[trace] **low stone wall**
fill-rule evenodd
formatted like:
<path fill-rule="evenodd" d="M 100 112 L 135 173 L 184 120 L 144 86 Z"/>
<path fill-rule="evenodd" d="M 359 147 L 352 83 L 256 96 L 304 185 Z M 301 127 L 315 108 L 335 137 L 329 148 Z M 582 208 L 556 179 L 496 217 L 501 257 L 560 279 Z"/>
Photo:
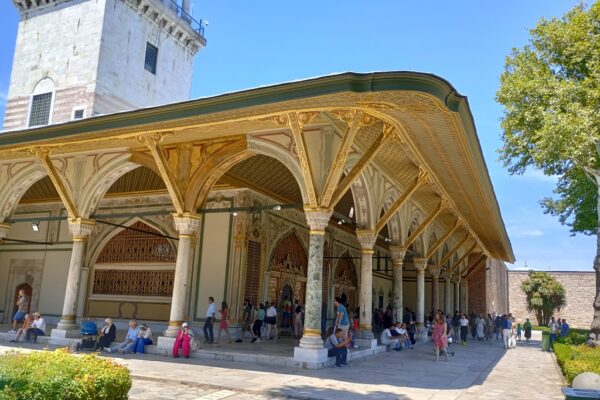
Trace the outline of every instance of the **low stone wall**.
<path fill-rule="evenodd" d="M 593 318 L 593 304 L 595 296 L 595 274 L 593 271 L 587 272 L 549 272 L 565 287 L 567 306 L 554 315 L 566 319 L 571 327 L 582 328 L 589 328 Z M 532 323 L 537 324 L 537 320 L 533 314 L 526 311 L 526 298 L 524 293 L 520 287 L 522 281 L 526 279 L 528 275 L 528 271 L 509 271 L 509 305 L 510 311 L 518 321 L 523 321 L 528 317 Z"/>

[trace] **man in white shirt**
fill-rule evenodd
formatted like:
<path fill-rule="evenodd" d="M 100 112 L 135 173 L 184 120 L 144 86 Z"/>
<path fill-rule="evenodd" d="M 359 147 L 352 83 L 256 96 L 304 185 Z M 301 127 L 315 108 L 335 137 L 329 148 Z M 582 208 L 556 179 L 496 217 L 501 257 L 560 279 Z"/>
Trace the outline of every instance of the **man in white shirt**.
<path fill-rule="evenodd" d="M 381 344 L 388 346 L 392 348 L 396 351 L 400 351 L 401 349 L 401 345 L 399 337 L 394 337 L 391 333 L 391 329 L 395 329 L 395 326 L 392 324 L 391 326 L 387 328 L 382 332 L 380 340 Z"/>
<path fill-rule="evenodd" d="M 203 327 L 204 337 L 205 338 L 204 343 L 213 344 L 214 340 L 214 336 L 213 325 L 215 319 L 216 311 L 216 306 L 214 302 L 214 298 L 212 296 L 208 298 L 209 304 L 207 310 L 205 323 Z"/>
<path fill-rule="evenodd" d="M 551 319 L 548 325 L 548 326 L 550 330 L 550 349 L 552 349 L 553 343 L 556 338 L 557 334 L 559 330 L 558 325 L 554 317 L 551 317 Z"/>
<path fill-rule="evenodd" d="M 32 323 L 31 327 L 26 330 L 26 339 L 28 342 L 32 336 L 35 344 L 38 336 L 45 336 L 46 326 L 46 322 L 41 316 L 39 312 L 36 312 L 32 315 L 34 316 L 34 320 Z"/>

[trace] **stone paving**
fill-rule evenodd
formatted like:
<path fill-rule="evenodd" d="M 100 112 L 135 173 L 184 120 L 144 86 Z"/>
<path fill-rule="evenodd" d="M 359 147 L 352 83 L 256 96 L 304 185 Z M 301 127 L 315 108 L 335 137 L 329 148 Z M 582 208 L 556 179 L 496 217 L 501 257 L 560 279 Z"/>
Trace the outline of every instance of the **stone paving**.
<path fill-rule="evenodd" d="M 354 361 L 349 368 L 312 370 L 225 361 L 195 359 L 185 360 L 153 355 L 113 357 L 126 365 L 131 369 L 134 382 L 130 398 L 135 400 L 150 399 L 194 400 L 299 398 L 297 399 L 366 399 L 443 400 L 501 399 L 532 400 L 564 399 L 559 389 L 565 385 L 552 353 L 541 352 L 539 340 L 527 345 L 521 341 L 517 349 L 505 351 L 500 341 L 488 342 L 469 342 L 467 346 L 452 345 L 455 355 L 448 361 L 434 362 L 431 343 L 418 345 L 415 349 L 401 352 L 389 352 Z M 11 348 L 0 347 L 0 352 Z"/>

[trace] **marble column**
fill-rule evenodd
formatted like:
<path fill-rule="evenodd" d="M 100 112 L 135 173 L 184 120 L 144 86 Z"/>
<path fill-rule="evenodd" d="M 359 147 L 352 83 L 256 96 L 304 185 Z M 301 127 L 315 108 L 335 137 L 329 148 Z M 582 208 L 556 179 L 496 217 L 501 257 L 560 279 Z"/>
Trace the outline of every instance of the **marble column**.
<path fill-rule="evenodd" d="M 186 296 L 187 290 L 190 284 L 190 270 L 193 258 L 193 239 L 201 223 L 201 217 L 195 214 L 187 213 L 181 215 L 174 215 L 173 218 L 175 227 L 178 233 L 178 245 L 174 279 L 173 286 L 173 292 L 168 327 L 164 334 L 168 337 L 174 338 L 177 334 L 178 328 L 182 323 L 186 314 Z"/>
<path fill-rule="evenodd" d="M 403 316 L 403 263 L 406 252 L 405 247 L 393 245 L 390 248 L 393 270 L 393 304 L 395 312 L 395 321 L 403 321 Z"/>
<path fill-rule="evenodd" d="M 445 285 L 444 286 L 444 310 L 446 315 L 451 314 L 453 314 L 452 305 L 451 303 L 452 299 L 452 286 L 451 277 L 452 276 L 447 273 L 446 272 L 443 276 Z"/>
<path fill-rule="evenodd" d="M 441 267 L 435 266 L 428 267 L 432 277 L 432 312 L 435 314 L 440 307 L 439 288 L 439 280 L 441 269 Z"/>
<path fill-rule="evenodd" d="M 460 278 L 456 276 L 453 280 L 454 286 L 454 306 L 455 310 L 462 311 L 462 305 L 460 301 Z"/>
<path fill-rule="evenodd" d="M 417 335 L 420 340 L 424 340 L 427 338 L 427 334 L 425 331 L 424 323 L 425 311 L 425 273 L 428 263 L 428 259 L 424 258 L 415 258 L 413 262 L 417 273 L 417 304 L 416 317 L 417 329 L 418 333 Z"/>
<path fill-rule="evenodd" d="M 308 263 L 305 302 L 305 312 L 304 333 L 299 345 L 303 349 L 323 349 L 323 343 L 321 336 L 322 289 L 323 264 L 323 260 L 325 237 L 325 231 L 332 213 L 324 210 L 312 210 L 308 209 L 305 213 L 310 230 Z"/>
<path fill-rule="evenodd" d="M 372 340 L 374 337 L 372 330 L 372 315 L 373 311 L 372 298 L 373 277 L 372 262 L 374 250 L 373 249 L 377 236 L 373 231 L 367 230 L 357 230 L 356 234 L 361 247 L 361 264 L 360 273 L 361 275 L 359 300 L 360 314 L 359 318 L 360 322 L 360 338 L 368 340 Z"/>
<path fill-rule="evenodd" d="M 81 275 L 84 261 L 87 239 L 95 225 L 95 221 L 78 218 L 68 221 L 69 230 L 73 237 L 73 242 L 70 262 L 61 317 L 56 329 L 52 331 L 52 337 L 68 337 L 79 331 L 79 327 L 76 321 L 76 315 Z"/>
<path fill-rule="evenodd" d="M 469 308 L 468 287 L 468 283 L 466 279 L 462 281 L 462 285 L 461 292 L 462 298 L 461 302 L 463 306 L 463 312 L 467 313 L 469 312 Z"/>

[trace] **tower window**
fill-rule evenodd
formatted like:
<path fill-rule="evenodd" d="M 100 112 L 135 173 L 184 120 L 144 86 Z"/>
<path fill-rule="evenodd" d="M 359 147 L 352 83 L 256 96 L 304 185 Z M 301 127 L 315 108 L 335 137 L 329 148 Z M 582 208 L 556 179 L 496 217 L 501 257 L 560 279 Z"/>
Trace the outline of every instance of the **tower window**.
<path fill-rule="evenodd" d="M 29 119 L 29 126 L 35 126 L 48 125 L 50 118 L 51 107 L 52 101 L 52 92 L 48 93 L 38 94 L 32 96 L 30 112 Z"/>
<path fill-rule="evenodd" d="M 84 117 L 84 109 L 82 108 L 75 108 L 73 111 L 73 113 L 72 120 L 81 119 L 85 118 Z"/>
<path fill-rule="evenodd" d="M 145 58 L 145 69 L 153 74 L 157 75 L 156 74 L 158 48 L 148 42 L 147 43 Z"/>

